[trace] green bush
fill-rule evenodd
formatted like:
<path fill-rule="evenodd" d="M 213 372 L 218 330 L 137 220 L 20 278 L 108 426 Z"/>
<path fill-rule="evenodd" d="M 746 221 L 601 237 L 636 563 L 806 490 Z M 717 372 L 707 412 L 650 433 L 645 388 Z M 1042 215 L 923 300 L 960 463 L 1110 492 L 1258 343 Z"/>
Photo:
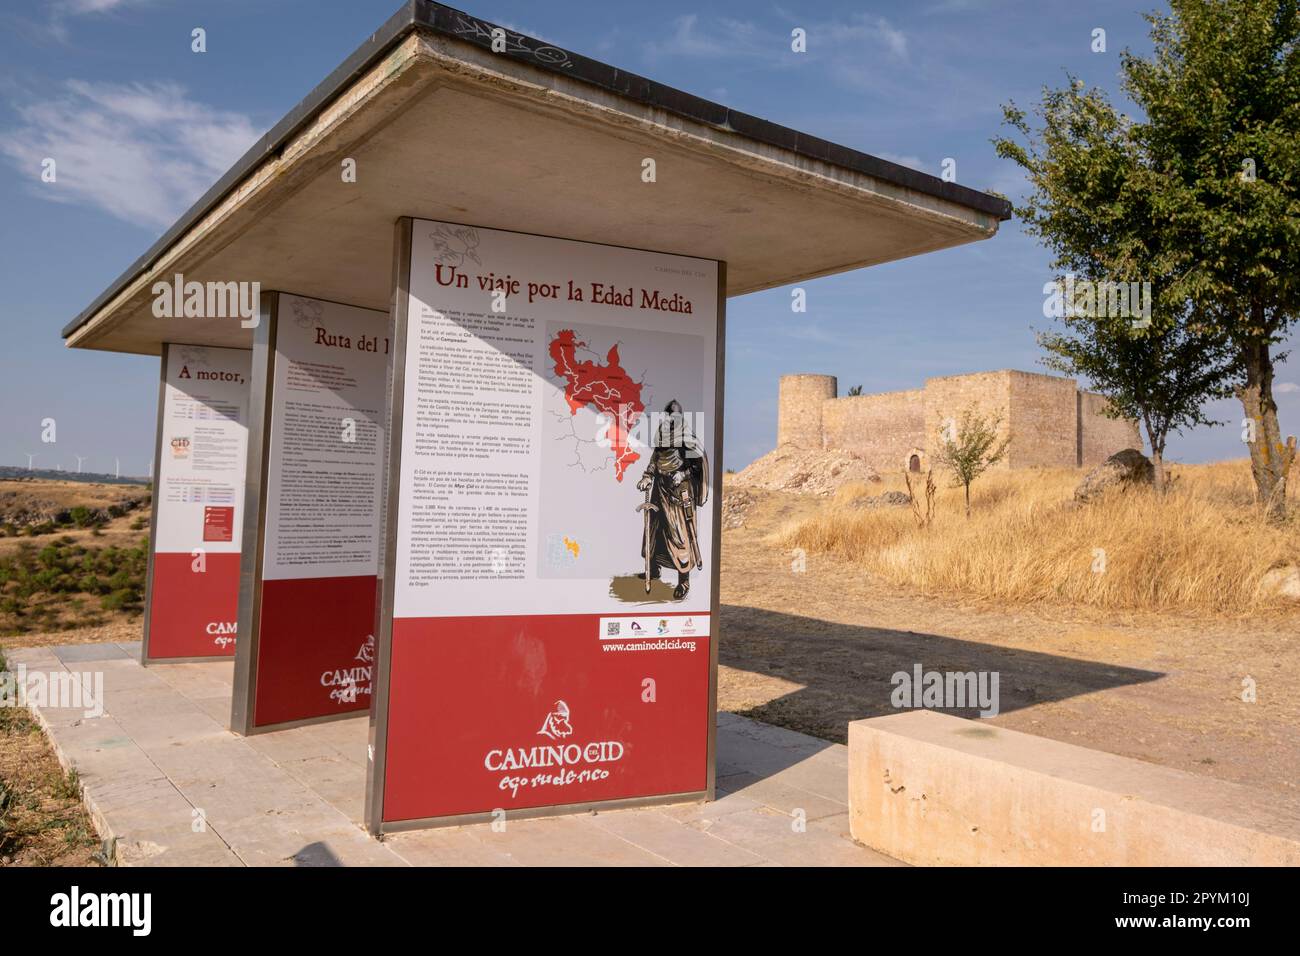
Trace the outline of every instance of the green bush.
<path fill-rule="evenodd" d="M 0 560 L 0 633 L 17 634 L 36 629 L 56 629 L 91 626 L 104 620 L 98 610 L 137 612 L 141 609 L 148 555 L 147 542 L 143 539 L 138 547 L 87 548 L 64 536 L 38 549 L 30 542 L 21 542 L 14 552 Z M 33 598 L 41 594 L 56 596 L 56 600 L 33 603 Z M 86 595 L 96 601 L 94 611 L 80 598 L 73 595 Z"/>
<path fill-rule="evenodd" d="M 115 591 L 101 598 L 101 607 L 106 610 L 125 610 L 134 603 L 136 599 L 134 592 L 128 588 L 124 588 Z"/>

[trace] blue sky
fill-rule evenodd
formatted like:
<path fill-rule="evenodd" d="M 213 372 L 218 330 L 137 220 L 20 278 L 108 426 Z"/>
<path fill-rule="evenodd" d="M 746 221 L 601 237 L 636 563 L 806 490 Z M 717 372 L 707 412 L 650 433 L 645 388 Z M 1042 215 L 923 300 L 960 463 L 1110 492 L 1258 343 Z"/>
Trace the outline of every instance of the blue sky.
<path fill-rule="evenodd" d="M 157 386 L 157 358 L 66 350 L 58 331 L 121 272 L 258 137 L 312 89 L 397 8 L 397 0 L 7 0 L 0 14 L 0 397 L 0 463 L 76 467 L 76 455 L 85 456 L 84 469 L 143 474 L 151 457 Z M 1000 103 L 1031 105 L 1043 84 L 1061 85 L 1067 72 L 1114 91 L 1121 48 L 1148 49 L 1143 4 L 1054 0 L 915 0 L 908 2 L 539 2 L 535 0 L 467 0 L 457 5 L 470 13 L 744 111 L 935 174 L 950 156 L 964 185 L 1019 195 L 1023 180 L 988 144 L 1000 128 Z M 1012 221 L 991 241 L 805 284 L 809 312 L 792 322 L 788 287 L 729 301 L 726 465 L 739 468 L 774 445 L 777 380 L 785 372 L 824 372 L 871 392 L 916 387 L 928 376 L 1010 367 L 1043 372 L 1032 330 L 1044 327 L 1042 285 L 1051 278 L 1047 254 Z M 1198 429 L 1171 441 L 1169 457 L 1190 462 L 1242 456 L 1239 428 Z M 1300 429 L 1300 369 L 1282 367 L 1279 376 L 1282 428 Z M 59 158 L 58 186 L 40 181 L 40 157 Z M 791 54 L 789 35 L 795 26 L 807 30 L 808 53 Z M 1218 419 L 1239 423 L 1241 408 L 1234 400 L 1212 409 Z M 58 444 L 41 444 L 41 419 L 58 421 Z M 194 27 L 207 30 L 207 53 L 190 52 Z M 1106 30 L 1107 53 L 1091 52 L 1092 30 Z"/>

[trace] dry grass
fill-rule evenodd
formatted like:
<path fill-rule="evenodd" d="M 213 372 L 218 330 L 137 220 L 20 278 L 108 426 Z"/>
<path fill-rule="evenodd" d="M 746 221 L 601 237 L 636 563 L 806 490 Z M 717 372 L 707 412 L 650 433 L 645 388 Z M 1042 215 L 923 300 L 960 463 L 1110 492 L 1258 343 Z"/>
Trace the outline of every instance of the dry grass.
<path fill-rule="evenodd" d="M 1248 462 L 1235 461 L 1174 468 L 1175 485 L 1163 500 L 1146 489 L 1113 494 L 1089 506 L 1072 508 L 1069 501 L 1082 473 L 1065 469 L 989 473 L 973 485 L 971 519 L 964 518 L 961 492 L 942 481 L 935 520 L 928 529 L 919 529 L 908 508 L 855 508 L 854 501 L 902 486 L 902 476 L 886 476 L 885 484 L 845 486 L 811 518 L 785 526 L 777 534 L 778 544 L 844 558 L 895 584 L 1007 604 L 1051 602 L 1115 609 L 1194 612 L 1236 617 L 1259 613 L 1295 613 L 1296 603 L 1260 592 L 1259 581 L 1273 567 L 1300 564 L 1300 499 L 1293 486 L 1289 495 L 1292 520 L 1282 528 L 1266 524 L 1255 507 Z M 1093 571 L 1104 553 L 1104 571 Z"/>

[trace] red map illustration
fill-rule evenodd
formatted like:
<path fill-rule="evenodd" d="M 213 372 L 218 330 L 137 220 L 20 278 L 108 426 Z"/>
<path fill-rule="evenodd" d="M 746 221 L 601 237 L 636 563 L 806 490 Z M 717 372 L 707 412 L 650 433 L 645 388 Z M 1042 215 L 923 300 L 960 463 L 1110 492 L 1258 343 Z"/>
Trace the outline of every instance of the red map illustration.
<path fill-rule="evenodd" d="M 588 404 L 611 421 L 608 436 L 614 457 L 615 479 L 622 482 L 625 470 L 641 457 L 630 447 L 630 434 L 645 410 L 641 400 L 641 385 L 632 379 L 621 366 L 617 344 L 609 348 L 604 366 L 592 360 L 577 360 L 576 352 L 588 344 L 576 339 L 574 330 L 562 330 L 549 344 L 549 353 L 554 362 L 555 373 L 565 379 L 565 398 L 573 415 Z"/>

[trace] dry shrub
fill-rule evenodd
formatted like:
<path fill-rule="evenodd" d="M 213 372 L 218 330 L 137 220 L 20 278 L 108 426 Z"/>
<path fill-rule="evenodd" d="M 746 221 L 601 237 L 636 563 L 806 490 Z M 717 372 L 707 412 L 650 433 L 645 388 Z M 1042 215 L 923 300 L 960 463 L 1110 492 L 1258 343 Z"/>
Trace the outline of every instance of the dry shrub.
<path fill-rule="evenodd" d="M 1147 488 L 1114 493 L 1091 505 L 1072 507 L 1071 496 L 1083 473 L 1069 469 L 1002 470 L 988 474 L 973 486 L 973 511 L 969 521 L 963 515 L 960 489 L 942 488 L 933 525 L 920 530 L 907 508 L 862 509 L 852 507 L 858 489 L 843 489 L 812 518 L 781 530 L 781 545 L 837 555 L 895 584 L 1004 603 L 1063 602 L 1110 609 L 1191 611 L 1237 616 L 1268 610 L 1296 609 L 1295 603 L 1260 592 L 1259 581 L 1270 568 L 1300 563 L 1300 515 L 1282 527 L 1267 524 L 1254 504 L 1248 463 L 1227 462 L 1175 468 L 1175 485 L 1163 499 Z M 1293 487 L 1289 496 L 1292 515 L 1300 511 L 1300 498 Z M 875 493 L 903 482 L 891 476 Z"/>

